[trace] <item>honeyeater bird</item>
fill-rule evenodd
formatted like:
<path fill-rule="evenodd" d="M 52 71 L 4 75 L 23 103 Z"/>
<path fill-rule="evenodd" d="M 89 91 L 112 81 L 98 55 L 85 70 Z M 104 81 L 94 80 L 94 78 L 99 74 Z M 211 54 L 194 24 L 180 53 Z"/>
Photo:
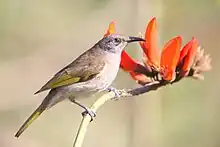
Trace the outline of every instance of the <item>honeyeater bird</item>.
<path fill-rule="evenodd" d="M 15 135 L 15 137 L 19 137 L 23 132 L 35 119 L 39 117 L 42 112 L 48 109 L 59 102 L 67 98 L 84 109 L 91 117 L 96 116 L 94 112 L 83 105 L 79 103 L 78 99 L 82 97 L 86 97 L 90 96 L 95 93 L 107 90 L 112 91 L 117 95 L 118 95 L 117 89 L 110 86 L 114 79 L 115 79 L 119 69 L 122 51 L 128 43 L 138 41 L 144 41 L 144 39 L 136 37 L 127 37 L 117 34 L 111 34 L 106 36 L 96 43 L 93 47 L 86 51 L 71 63 L 65 67 L 57 73 L 39 90 L 35 94 L 42 92 L 46 90 L 50 90 L 48 94 L 45 98 L 40 105 L 24 123 Z"/>

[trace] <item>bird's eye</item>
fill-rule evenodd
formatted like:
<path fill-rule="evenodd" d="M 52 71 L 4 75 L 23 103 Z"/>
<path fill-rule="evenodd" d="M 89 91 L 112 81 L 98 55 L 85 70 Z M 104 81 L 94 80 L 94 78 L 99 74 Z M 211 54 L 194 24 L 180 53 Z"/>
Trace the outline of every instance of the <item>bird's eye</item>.
<path fill-rule="evenodd" d="M 121 41 L 121 39 L 117 38 L 114 39 L 116 43 L 120 43 Z"/>

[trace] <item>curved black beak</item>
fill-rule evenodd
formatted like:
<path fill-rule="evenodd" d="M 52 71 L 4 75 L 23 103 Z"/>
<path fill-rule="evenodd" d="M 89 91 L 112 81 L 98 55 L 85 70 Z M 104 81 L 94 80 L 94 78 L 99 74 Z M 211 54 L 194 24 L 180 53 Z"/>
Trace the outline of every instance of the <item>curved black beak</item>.
<path fill-rule="evenodd" d="M 129 43 L 139 41 L 145 41 L 143 38 L 130 36 L 129 36 L 127 41 L 126 39 L 127 43 Z"/>

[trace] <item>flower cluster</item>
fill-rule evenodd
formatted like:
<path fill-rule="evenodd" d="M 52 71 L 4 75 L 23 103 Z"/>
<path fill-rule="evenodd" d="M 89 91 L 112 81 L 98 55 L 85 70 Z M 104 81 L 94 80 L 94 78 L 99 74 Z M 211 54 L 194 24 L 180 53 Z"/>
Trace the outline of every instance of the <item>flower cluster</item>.
<path fill-rule="evenodd" d="M 182 44 L 182 38 L 179 36 L 175 37 L 167 42 L 163 48 L 161 52 L 159 49 L 157 43 L 157 25 L 156 18 L 153 18 L 148 24 L 145 33 L 144 37 L 140 32 L 140 36 L 146 40 L 145 42 L 140 42 L 139 44 L 143 51 L 143 55 L 142 60 L 143 60 L 143 64 L 133 59 L 123 50 L 121 57 L 121 62 L 120 67 L 125 71 L 129 73 L 134 80 L 138 83 L 142 85 L 156 81 L 168 83 L 173 83 L 178 81 L 185 77 L 193 77 L 197 79 L 203 79 L 203 73 L 211 69 L 211 64 L 210 66 L 211 59 L 209 55 L 205 54 L 203 49 L 199 45 L 198 41 L 193 37 L 190 41 L 181 48 Z M 105 35 L 110 35 L 108 34 L 116 33 L 115 27 L 115 23 L 113 20 L 109 25 L 109 27 Z"/>

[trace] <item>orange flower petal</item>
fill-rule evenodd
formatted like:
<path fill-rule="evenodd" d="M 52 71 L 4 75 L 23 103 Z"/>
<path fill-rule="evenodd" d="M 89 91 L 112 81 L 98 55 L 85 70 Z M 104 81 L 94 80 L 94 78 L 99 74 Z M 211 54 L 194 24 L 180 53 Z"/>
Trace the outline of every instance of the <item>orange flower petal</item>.
<path fill-rule="evenodd" d="M 133 60 L 124 50 L 121 55 L 121 60 L 120 67 L 127 72 L 134 72 L 139 74 L 143 74 L 147 76 L 151 77 L 153 76 L 151 70 L 143 65 L 137 61 Z"/>
<path fill-rule="evenodd" d="M 105 34 L 104 35 L 104 36 L 108 36 L 107 35 L 116 33 L 115 21 L 111 21 L 107 30 Z"/>
<path fill-rule="evenodd" d="M 145 37 L 146 43 L 144 45 L 143 49 L 149 60 L 148 64 L 151 66 L 155 67 L 155 69 L 158 69 L 160 64 L 160 52 L 157 45 L 157 29 L 156 18 L 154 17 L 148 24 L 147 29 L 146 27 Z"/>
<path fill-rule="evenodd" d="M 180 54 L 179 63 L 177 64 L 180 64 L 183 60 L 184 58 L 187 54 L 189 50 L 192 46 L 193 42 L 193 39 L 190 41 L 185 45 L 184 46 L 181 51 Z"/>
<path fill-rule="evenodd" d="M 178 36 L 167 42 L 162 52 L 161 57 L 161 61 L 160 65 L 161 67 L 160 71 L 162 76 L 164 80 L 169 81 L 171 81 L 175 79 L 175 72 L 177 64 L 179 59 L 180 53 L 180 51 L 182 40 L 180 36 Z"/>
<path fill-rule="evenodd" d="M 138 63 L 134 60 L 124 51 L 122 51 L 121 58 L 121 60 L 120 67 L 124 70 L 128 72 L 133 71 L 136 69 Z"/>
<path fill-rule="evenodd" d="M 188 73 L 188 72 L 190 69 L 193 63 L 194 58 L 196 54 L 198 46 L 198 41 L 193 37 L 192 39 L 188 44 L 190 43 L 191 45 L 188 51 L 188 53 L 187 53 L 183 62 L 183 67 L 182 65 L 181 72 L 182 70 L 185 74 Z"/>
<path fill-rule="evenodd" d="M 144 85 L 148 83 L 152 82 L 151 78 L 150 78 L 143 74 L 139 74 L 135 72 L 129 72 L 132 78 L 139 84 Z"/>

